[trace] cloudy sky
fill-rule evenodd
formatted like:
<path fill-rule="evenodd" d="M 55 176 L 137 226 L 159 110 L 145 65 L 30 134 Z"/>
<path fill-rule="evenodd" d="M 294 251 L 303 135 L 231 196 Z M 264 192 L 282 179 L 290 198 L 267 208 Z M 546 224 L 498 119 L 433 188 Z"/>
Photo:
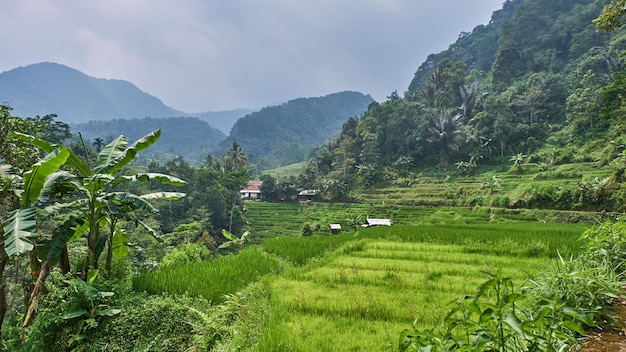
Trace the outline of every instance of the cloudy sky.
<path fill-rule="evenodd" d="M 94 77 L 128 80 L 176 109 L 188 112 L 266 106 L 299 97 L 320 96 L 343 90 L 361 91 L 381 101 L 393 91 L 404 92 L 417 68 L 429 54 L 446 49 L 464 31 L 470 32 L 476 25 L 488 23 L 492 12 L 500 8 L 504 0 L 87 0 L 5 0 L 0 13 L 0 41 L 2 49 L 0 72 L 43 61 L 57 62 L 74 68 Z"/>

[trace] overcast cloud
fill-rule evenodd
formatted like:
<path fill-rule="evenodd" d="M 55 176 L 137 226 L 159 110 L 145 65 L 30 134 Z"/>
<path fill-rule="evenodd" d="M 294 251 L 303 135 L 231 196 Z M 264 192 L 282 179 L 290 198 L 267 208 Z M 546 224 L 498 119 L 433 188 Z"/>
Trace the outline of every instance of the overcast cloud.
<path fill-rule="evenodd" d="M 120 0 L 1 0 L 0 37 L 3 52 L 0 56 L 0 72 L 43 61 L 57 62 L 77 69 L 91 76 L 128 80 L 173 108 L 189 112 L 265 106 L 300 97 L 320 96 L 344 90 L 354 90 L 369 94 L 380 102 L 393 91 L 404 92 L 417 68 L 429 54 L 446 49 L 463 31 L 470 32 L 476 25 L 488 23 L 492 12 L 500 8 L 504 0 Z"/>

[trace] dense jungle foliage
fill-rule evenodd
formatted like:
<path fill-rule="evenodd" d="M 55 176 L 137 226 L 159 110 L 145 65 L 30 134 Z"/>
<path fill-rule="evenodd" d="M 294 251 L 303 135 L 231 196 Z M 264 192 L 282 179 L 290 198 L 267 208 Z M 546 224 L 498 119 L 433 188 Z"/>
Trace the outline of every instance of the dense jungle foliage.
<path fill-rule="evenodd" d="M 621 115 L 623 111 L 624 59 L 622 54 L 626 46 L 626 37 L 621 29 L 610 32 L 598 31 L 593 21 L 609 1 L 557 1 L 547 0 L 527 1 L 505 1 L 503 9 L 494 13 L 490 23 L 463 34 L 447 51 L 431 55 L 419 69 L 403 97 L 393 91 L 385 102 L 371 104 L 364 115 L 351 117 L 344 125 L 339 138 L 322 148 L 298 181 L 305 188 L 341 190 L 342 195 L 334 194 L 337 199 L 348 199 L 350 191 L 362 186 L 371 187 L 383 185 L 402 178 L 419 179 L 420 173 L 430 171 L 445 175 L 472 176 L 482 165 L 516 165 L 512 172 L 522 172 L 524 164 L 532 163 L 548 170 L 561 163 L 594 162 L 615 168 L 615 181 L 621 182 L 624 168 L 621 162 L 611 164 L 622 157 L 624 125 Z"/>

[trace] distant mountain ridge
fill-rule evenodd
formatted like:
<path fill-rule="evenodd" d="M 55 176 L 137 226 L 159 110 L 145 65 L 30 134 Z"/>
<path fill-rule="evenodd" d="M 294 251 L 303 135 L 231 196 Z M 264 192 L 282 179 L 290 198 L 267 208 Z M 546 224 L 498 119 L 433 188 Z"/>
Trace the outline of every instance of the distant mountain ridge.
<path fill-rule="evenodd" d="M 158 117 L 165 117 L 182 116 L 182 113 L 163 104 L 159 99 L 140 90 L 131 83 L 126 81 L 95 78 L 67 66 L 49 62 L 43 62 L 13 69 L 0 74 L 0 97 L 12 106 L 14 114 L 26 117 L 41 116 L 52 113 L 57 114 L 60 120 L 70 123 L 77 123 L 95 120 L 109 120 L 117 118 Z"/>
<path fill-rule="evenodd" d="M 193 116 L 208 122 L 227 135 L 237 119 L 256 110 L 252 109 L 237 109 L 229 111 L 211 111 L 196 113 L 186 113 L 165 105 L 161 100 L 141 90 L 130 82 L 123 80 L 95 78 L 75 69 L 58 63 L 43 62 L 20 67 L 0 73 L 0 101 L 9 103 L 15 115 L 25 117 L 43 116 L 49 114 L 57 114 L 60 120 L 69 123 L 84 123 L 91 121 L 143 118 L 163 118 L 187 116 Z"/>
<path fill-rule="evenodd" d="M 371 96 L 349 91 L 330 94 L 324 97 L 298 98 L 282 104 L 261 109 L 236 109 L 228 111 L 211 111 L 195 113 L 186 113 L 167 106 L 160 99 L 142 91 L 129 81 L 91 77 L 78 70 L 58 63 L 43 62 L 16 68 L 0 73 L 0 102 L 6 102 L 12 107 L 14 115 L 24 117 L 44 116 L 48 114 L 57 114 L 58 120 L 71 124 L 73 133 L 80 133 L 91 143 L 96 138 L 107 140 L 111 137 L 123 134 L 130 140 L 134 140 L 157 128 L 163 128 L 162 138 L 152 150 L 151 158 L 160 160 L 179 155 L 197 164 L 208 152 L 219 156 L 236 140 L 260 170 L 306 160 L 311 149 L 338 135 L 344 122 L 350 117 L 360 115 L 373 100 Z"/>

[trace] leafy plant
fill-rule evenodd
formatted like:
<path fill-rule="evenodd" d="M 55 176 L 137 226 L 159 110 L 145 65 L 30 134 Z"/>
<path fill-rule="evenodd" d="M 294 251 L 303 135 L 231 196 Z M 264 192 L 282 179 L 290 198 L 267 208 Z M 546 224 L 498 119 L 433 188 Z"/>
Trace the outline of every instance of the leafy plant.
<path fill-rule="evenodd" d="M 218 248 L 223 249 L 232 248 L 230 247 L 236 246 L 234 245 L 239 246 L 239 249 L 242 249 L 244 244 L 247 240 L 248 236 L 249 238 L 250 233 L 249 231 L 245 231 L 240 238 L 239 238 L 223 228 L 222 232 L 223 236 L 227 238 L 228 240 L 229 241 L 225 242 L 218 246 Z"/>
<path fill-rule="evenodd" d="M 485 272 L 488 279 L 479 286 L 473 298 L 467 296 L 463 299 L 457 299 L 452 302 L 452 307 L 448 312 L 440 330 L 433 328 L 422 330 L 405 330 L 400 334 L 399 347 L 400 351 L 519 351 L 525 350 L 536 351 L 560 351 L 577 344 L 576 334 L 584 333 L 584 326 L 595 326 L 592 315 L 568 306 L 558 298 L 553 299 L 543 298 L 536 301 L 532 295 L 523 295 L 515 290 L 511 278 L 502 276 L 501 270 L 496 275 Z"/>

